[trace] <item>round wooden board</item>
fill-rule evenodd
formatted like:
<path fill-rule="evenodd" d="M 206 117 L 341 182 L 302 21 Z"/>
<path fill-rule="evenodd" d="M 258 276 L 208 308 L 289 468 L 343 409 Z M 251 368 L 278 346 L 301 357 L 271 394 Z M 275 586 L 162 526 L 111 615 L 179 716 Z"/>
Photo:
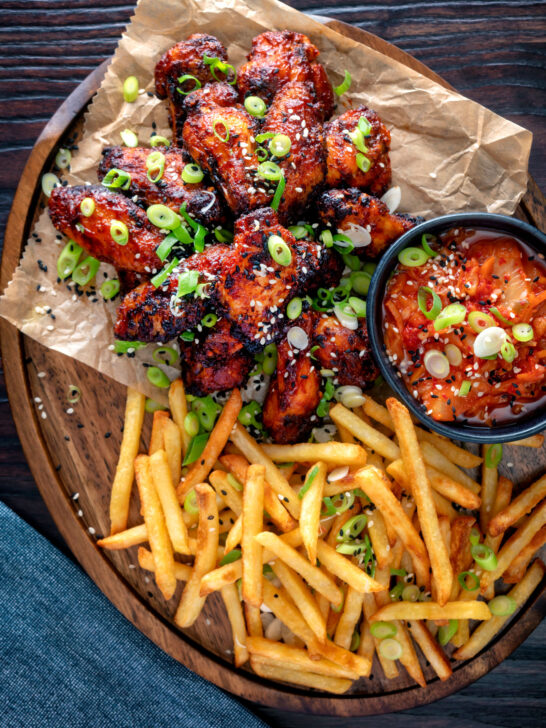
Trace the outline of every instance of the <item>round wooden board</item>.
<path fill-rule="evenodd" d="M 165 603 L 155 585 L 136 564 L 136 551 L 103 553 L 94 545 L 97 538 L 107 531 L 109 491 L 121 438 L 125 396 L 125 388 L 94 370 L 20 335 L 16 329 L 1 319 L 2 350 L 7 389 L 19 435 L 34 478 L 59 529 L 79 562 L 112 603 L 139 629 L 167 653 L 203 677 L 244 699 L 284 710 L 340 716 L 372 715 L 410 708 L 447 696 L 482 676 L 509 655 L 539 623 L 546 608 L 546 584 L 542 584 L 514 620 L 483 653 L 467 663 L 455 664 L 453 677 L 445 683 L 438 681 L 430 667 L 423 666 L 428 685 L 424 690 L 414 685 L 405 674 L 393 681 L 384 681 L 376 664 L 372 680 L 356 683 L 349 695 L 334 697 L 262 680 L 245 669 L 235 670 L 230 661 L 231 636 L 223 606 L 216 594 L 208 599 L 202 616 L 191 629 L 182 632 L 173 626 L 172 617 L 177 598 Z M 4 289 L 13 275 L 38 211 L 41 174 L 49 169 L 55 149 L 68 137 L 81 133 L 83 112 L 102 79 L 108 62 L 104 63 L 80 84 L 52 118 L 37 141 L 20 180 L 8 222 L 1 270 L 0 289 Z M 546 452 L 506 447 L 505 473 L 523 487 L 546 468 Z M 336 22 L 328 23 L 334 29 L 388 55 L 447 86 L 443 80 L 411 56 L 367 32 Z M 545 230 L 544 199 L 531 179 L 529 189 L 516 215 Z M 67 414 L 66 393 L 70 384 L 77 384 L 84 394 L 71 415 Z M 130 524 L 139 521 L 136 505 L 133 501 Z M 148 440 L 150 422 L 146 423 L 142 441 Z"/>

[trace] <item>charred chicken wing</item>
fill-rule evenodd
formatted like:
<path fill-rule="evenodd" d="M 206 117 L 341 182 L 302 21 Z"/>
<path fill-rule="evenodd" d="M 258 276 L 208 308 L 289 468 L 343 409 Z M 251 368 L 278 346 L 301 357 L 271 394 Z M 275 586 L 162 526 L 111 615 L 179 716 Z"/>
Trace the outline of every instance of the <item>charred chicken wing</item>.
<path fill-rule="evenodd" d="M 154 253 L 164 236 L 150 223 L 145 212 L 131 200 L 100 185 L 67 187 L 59 186 L 53 190 L 49 200 L 50 217 L 55 228 L 83 247 L 90 255 L 103 262 L 110 263 L 118 269 L 140 273 L 153 273 L 164 265 Z M 112 235 L 112 226 L 115 222 L 126 226 L 129 238 L 125 244 L 116 243 Z M 81 204 L 84 199 L 91 199 L 95 207 L 88 217 L 81 212 Z"/>
<path fill-rule="evenodd" d="M 391 170 L 389 154 L 390 142 L 390 134 L 375 112 L 365 106 L 350 110 L 325 125 L 327 156 L 327 174 L 326 183 L 328 187 L 358 187 L 378 196 L 382 195 L 390 185 L 391 177 Z M 358 166 L 357 160 L 361 160 L 361 167 Z"/>
<path fill-rule="evenodd" d="M 103 157 L 99 166 L 98 175 L 101 182 L 110 169 L 119 169 L 129 173 L 131 177 L 130 185 L 125 194 L 146 207 L 153 204 L 164 204 L 178 213 L 182 204 L 186 202 L 188 214 L 206 226 L 212 226 L 221 223 L 224 219 L 221 202 L 214 188 L 204 180 L 195 184 L 184 183 L 181 176 L 185 163 L 180 149 L 173 147 L 157 147 L 153 149 L 120 147 L 108 147 L 103 150 Z M 165 166 L 163 176 L 156 182 L 151 181 L 146 164 L 149 154 L 159 152 L 164 155 Z"/>
<path fill-rule="evenodd" d="M 248 62 L 239 69 L 237 83 L 242 101 L 249 95 L 257 95 L 269 104 L 283 86 L 291 81 L 308 82 L 312 84 L 316 100 L 320 106 L 322 119 L 330 118 L 334 108 L 334 97 L 333 90 L 323 66 L 314 60 L 320 55 L 318 50 L 305 35 L 289 31 L 270 31 L 253 38 L 252 49 L 248 57 Z"/>
<path fill-rule="evenodd" d="M 222 61 L 227 61 L 227 51 L 223 44 L 214 36 L 203 34 L 193 34 L 186 40 L 178 43 L 172 47 L 162 56 L 155 69 L 155 83 L 157 96 L 162 99 L 168 98 L 173 138 L 173 144 L 181 146 L 183 124 L 185 119 L 184 100 L 189 92 L 195 87 L 195 82 L 189 79 L 180 83 L 179 79 L 186 75 L 195 77 L 201 86 L 215 80 L 211 71 L 211 65 L 204 62 L 204 57 L 213 58 L 218 58 Z"/>
<path fill-rule="evenodd" d="M 403 214 L 391 214 L 386 205 L 378 199 L 354 188 L 343 190 L 330 190 L 323 192 L 318 201 L 318 207 L 319 217 L 322 223 L 345 234 L 352 239 L 355 245 L 355 253 L 361 254 L 367 258 L 376 258 L 392 243 L 408 230 L 423 221 L 423 218 L 415 217 Z"/>

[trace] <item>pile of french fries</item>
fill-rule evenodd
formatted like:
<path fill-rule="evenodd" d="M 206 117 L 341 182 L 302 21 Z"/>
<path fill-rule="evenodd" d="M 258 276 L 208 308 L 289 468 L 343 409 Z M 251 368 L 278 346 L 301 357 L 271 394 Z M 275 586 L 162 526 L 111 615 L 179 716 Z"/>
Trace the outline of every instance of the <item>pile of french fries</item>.
<path fill-rule="evenodd" d="M 414 425 L 407 409 L 397 399 L 387 399 L 386 407 L 366 396 L 363 406 L 351 410 L 337 403 L 329 410 L 341 441 L 287 445 L 259 444 L 237 420 L 243 402 L 238 390 L 232 391 L 199 458 L 188 469 L 180 467 L 190 441 L 183 425 L 188 409 L 182 381 L 176 380 L 169 389 L 170 411 L 155 411 L 148 455 L 138 453 L 146 399 L 135 390 L 128 389 L 123 440 L 110 499 L 111 534 L 98 542 L 105 550 L 138 547 L 138 565 L 153 574 L 163 597 L 173 599 L 179 581 L 184 583 L 173 618 L 177 627 L 188 628 L 197 620 L 209 594 L 220 591 L 232 629 L 235 666 L 247 663 L 262 677 L 334 693 L 345 693 L 357 679 L 370 677 L 375 653 L 386 678 L 397 678 L 401 665 L 420 686 L 426 685 L 416 645 L 442 681 L 452 674 L 451 659 L 468 660 L 482 650 L 511 616 L 493 616 L 488 604 L 501 577 L 517 609 L 527 600 L 544 576 L 545 566 L 534 554 L 546 541 L 546 475 L 512 499 L 512 484 L 480 457 Z M 471 534 L 495 554 L 489 571 L 478 567 L 471 553 Z M 144 523 L 128 528 L 128 513 L 135 479 Z M 482 467 L 482 483 L 473 480 L 463 469 Z M 540 448 L 544 438 L 537 436 L 516 444 Z M 480 622 L 471 633 L 471 619 Z"/>

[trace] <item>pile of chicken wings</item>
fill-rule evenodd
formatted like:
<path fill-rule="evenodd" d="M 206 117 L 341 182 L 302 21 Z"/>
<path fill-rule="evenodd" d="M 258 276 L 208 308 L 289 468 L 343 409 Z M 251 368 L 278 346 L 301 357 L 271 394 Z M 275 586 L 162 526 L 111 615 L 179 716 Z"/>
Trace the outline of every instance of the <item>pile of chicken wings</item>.
<path fill-rule="evenodd" d="M 319 51 L 304 34 L 269 31 L 255 38 L 248 59 L 233 79 L 228 72 L 220 82 L 209 59 L 227 62 L 227 48 L 214 36 L 195 34 L 166 51 L 155 69 L 156 94 L 168 101 L 172 132 L 171 146 L 155 146 L 165 157 L 164 173 L 158 181 L 151 179 L 145 164 L 151 149 L 139 147 L 111 147 L 104 149 L 99 168 L 100 181 L 113 169 L 128 172 L 131 182 L 116 190 L 99 185 L 54 188 L 50 198 L 50 215 L 55 227 L 99 260 L 113 265 L 118 270 L 123 296 L 117 312 L 114 335 L 121 340 L 164 343 L 194 330 L 194 341 L 180 340 L 182 373 L 188 392 L 201 396 L 243 385 L 254 366 L 254 357 L 271 344 L 277 344 L 278 361 L 263 408 L 263 423 L 274 441 L 291 443 L 309 435 L 321 397 L 321 368 L 335 372 L 335 385 L 368 386 L 378 374 L 369 350 L 365 319 L 359 319 L 358 330 L 347 329 L 333 313 L 317 310 L 304 299 L 319 290 L 337 286 L 346 267 L 340 254 L 315 239 L 322 228 L 366 241 L 353 252 L 371 260 L 420 220 L 391 212 L 379 198 L 389 188 L 391 177 L 389 154 L 390 134 L 375 112 L 366 107 L 351 108 L 331 121 L 336 99 L 324 67 L 316 61 Z M 150 281 L 166 264 L 155 254 L 166 233 L 151 223 L 145 210 L 160 203 L 179 214 L 180 208 L 208 231 L 202 253 L 187 245 L 176 252 L 181 261 L 160 286 Z M 257 136 L 266 133 L 287 135 L 291 150 L 273 161 L 281 170 L 286 184 L 276 211 L 271 206 L 278 185 L 257 173 L 263 158 Z M 358 150 L 350 137 L 363 117 L 367 127 L 366 156 L 370 163 L 366 172 L 357 163 Z M 177 296 L 179 276 L 186 271 L 198 272 L 201 295 Z M 291 261 L 285 266 L 273 259 L 267 242 L 278 235 L 291 251 Z M 197 164 L 205 174 L 201 182 L 184 183 L 180 172 L 189 163 Z M 113 220 L 126 224 L 129 233 L 127 244 L 119 245 L 109 232 Z M 267 104 L 263 117 L 248 114 L 243 102 L 251 95 Z M 289 320 L 286 307 L 295 296 L 305 300 L 299 317 Z M 217 242 L 213 232 L 220 227 L 235 230 L 232 242 Z M 85 217 L 80 208 L 83 198 L 94 200 L 94 214 Z M 307 233 L 297 239 L 287 227 L 305 221 Z M 209 312 L 218 316 L 214 328 L 203 328 L 200 323 Z M 187 92 L 188 77 L 196 88 Z M 298 336 L 288 335 L 295 326 Z"/>

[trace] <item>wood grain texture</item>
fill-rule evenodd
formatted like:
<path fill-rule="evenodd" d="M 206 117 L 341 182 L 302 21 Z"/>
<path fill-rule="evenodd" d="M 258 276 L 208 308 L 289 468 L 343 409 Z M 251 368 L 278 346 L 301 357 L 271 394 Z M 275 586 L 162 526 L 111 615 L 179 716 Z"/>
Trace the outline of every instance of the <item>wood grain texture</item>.
<path fill-rule="evenodd" d="M 48 392 L 48 401 L 54 404 L 46 420 L 42 420 L 39 412 L 35 412 L 36 417 L 29 419 L 27 423 L 31 431 L 24 434 L 29 449 L 36 438 L 43 438 L 48 450 L 62 456 L 62 462 L 48 463 L 37 451 L 32 460 L 33 471 L 38 475 L 49 468 L 61 464 L 60 479 L 65 485 L 65 491 L 55 504 L 67 519 L 61 523 L 64 535 L 75 528 L 79 530 L 76 502 L 68 500 L 75 484 L 83 473 L 92 473 L 95 462 L 90 454 L 97 450 L 105 456 L 104 469 L 94 474 L 98 479 L 91 482 L 86 479 L 82 486 L 82 509 L 84 519 L 87 511 L 95 514 L 106 511 L 100 485 L 111 474 L 112 462 L 107 460 L 115 448 L 119 431 L 115 434 L 112 422 L 120 421 L 123 395 L 114 383 L 104 379 L 102 392 L 108 392 L 107 403 L 103 395 L 99 401 L 89 401 L 90 412 L 97 413 L 95 417 L 79 414 L 86 426 L 80 429 L 75 418 L 67 422 L 65 396 L 68 384 L 73 383 L 74 377 L 79 376 L 84 388 L 87 376 L 98 376 L 78 366 L 76 371 L 71 369 L 74 363 L 58 355 L 53 355 L 37 345 L 29 342 L 24 354 L 32 357 L 21 377 L 24 384 L 29 383 L 34 394 L 43 390 Z M 141 596 L 143 600 L 151 600 L 155 608 L 164 608 L 154 591 L 149 592 L 146 584 L 136 580 L 127 562 L 122 560 L 118 565 L 125 575 L 126 583 L 124 587 L 132 586 Z M 143 601 L 135 600 L 128 615 L 136 624 L 146 619 L 146 608 Z M 220 661 L 225 659 L 222 642 L 211 639 L 207 644 L 208 648 L 217 654 Z M 95 552 L 92 541 L 96 534 L 89 534 L 88 543 L 81 546 L 81 550 L 89 553 L 84 557 L 77 554 L 83 561 Z M 280 714 L 272 714 L 271 721 L 279 725 L 297 725 Z M 402 697 L 396 701 L 391 697 L 379 709 L 392 708 L 395 702 L 404 705 L 406 698 Z M 162 645 L 164 637 L 160 624 L 152 637 Z M 194 635 L 199 641 L 208 639 L 207 630 L 202 628 Z M 13 402 L 18 411 L 23 411 L 28 402 L 23 399 Z M 86 522 L 98 531 L 104 527 L 99 520 Z M 47 148 L 52 139 L 44 139 L 41 146 L 42 154 L 47 155 Z M 245 694 L 250 698 L 254 696 L 256 688 L 245 685 Z M 38 371 L 45 371 L 56 375 L 41 379 L 36 376 Z M 537 468 L 530 464 L 526 479 L 531 477 Z M 110 430 L 105 430 L 102 421 L 103 414 Z M 539 603 L 535 611 L 539 614 L 545 608 Z M 125 587 L 121 592 L 120 598 L 126 596 Z M 103 578 L 111 579 L 112 572 Z M 323 725 L 336 725 L 333 721 Z M 247 681 L 256 685 L 259 681 Z M 287 705 L 287 696 L 282 702 Z M 94 388 L 86 387 L 85 392 Z M 87 433 L 88 423 L 92 424 Z M 217 611 L 212 604 L 214 615 Z M 71 7 L 78 6 L 77 1 Z M 320 709 L 327 709 L 324 704 Z"/>

